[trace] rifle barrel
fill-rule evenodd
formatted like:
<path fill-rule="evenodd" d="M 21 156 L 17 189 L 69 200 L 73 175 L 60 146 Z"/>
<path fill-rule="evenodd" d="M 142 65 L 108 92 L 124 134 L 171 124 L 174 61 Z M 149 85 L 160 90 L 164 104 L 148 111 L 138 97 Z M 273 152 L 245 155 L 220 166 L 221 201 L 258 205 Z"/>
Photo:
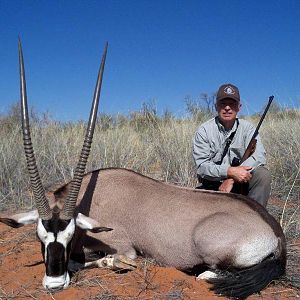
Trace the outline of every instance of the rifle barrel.
<path fill-rule="evenodd" d="M 272 96 L 269 97 L 268 103 L 259 122 L 251 139 L 251 140 L 255 138 L 258 134 L 260 127 L 267 113 L 272 102 L 274 98 L 273 94 Z"/>

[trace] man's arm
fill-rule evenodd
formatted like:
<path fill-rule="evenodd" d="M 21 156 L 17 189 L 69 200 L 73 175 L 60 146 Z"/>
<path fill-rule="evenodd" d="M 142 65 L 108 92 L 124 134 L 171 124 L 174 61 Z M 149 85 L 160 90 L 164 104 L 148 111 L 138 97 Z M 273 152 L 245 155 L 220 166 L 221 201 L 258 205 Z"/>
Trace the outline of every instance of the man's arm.
<path fill-rule="evenodd" d="M 219 188 L 220 191 L 226 192 L 230 192 L 232 189 L 235 182 L 237 182 L 242 183 L 247 182 L 252 178 L 252 174 L 251 173 L 252 167 L 246 166 L 238 166 L 236 167 L 229 167 L 227 172 L 228 178 L 223 181 Z"/>
<path fill-rule="evenodd" d="M 197 168 L 197 172 L 201 177 L 206 179 L 218 181 L 227 178 L 227 170 L 228 166 L 221 165 L 217 165 L 212 159 L 211 154 L 211 150 L 209 141 L 206 130 L 201 126 L 197 131 L 194 138 L 193 145 L 193 154 Z"/>
<path fill-rule="evenodd" d="M 262 144 L 261 140 L 259 136 L 257 136 L 257 141 L 256 146 L 254 151 L 248 159 L 243 162 L 240 166 L 229 167 L 227 171 L 228 179 L 225 179 L 221 185 L 220 184 L 219 190 L 225 192 L 230 192 L 232 189 L 235 182 L 243 183 L 248 181 L 252 178 L 251 171 L 256 167 L 260 165 L 264 165 L 266 163 L 265 150 Z M 245 146 L 248 145 L 255 130 L 252 124 L 248 124 L 251 126 L 248 131 Z"/>

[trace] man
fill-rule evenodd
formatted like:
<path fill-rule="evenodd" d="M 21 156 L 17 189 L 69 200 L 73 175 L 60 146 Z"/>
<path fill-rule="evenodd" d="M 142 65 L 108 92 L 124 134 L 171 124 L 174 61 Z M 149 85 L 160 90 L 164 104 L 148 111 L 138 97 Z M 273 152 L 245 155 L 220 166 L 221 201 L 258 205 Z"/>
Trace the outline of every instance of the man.
<path fill-rule="evenodd" d="M 266 207 L 270 192 L 271 178 L 269 170 L 264 167 L 266 162 L 265 151 L 259 136 L 257 136 L 257 142 L 255 150 L 250 157 L 239 166 L 232 166 L 232 162 L 234 158 L 241 159 L 248 145 L 256 128 L 249 122 L 236 117 L 241 107 L 239 91 L 237 87 L 231 84 L 225 84 L 219 87 L 217 94 L 215 107 L 218 114 L 217 116 L 201 125 L 196 132 L 193 145 L 193 154 L 197 167 L 197 173 L 199 180 L 202 184 L 201 188 L 226 192 L 240 192 L 238 185 L 243 184 L 246 188 L 246 195 Z"/>

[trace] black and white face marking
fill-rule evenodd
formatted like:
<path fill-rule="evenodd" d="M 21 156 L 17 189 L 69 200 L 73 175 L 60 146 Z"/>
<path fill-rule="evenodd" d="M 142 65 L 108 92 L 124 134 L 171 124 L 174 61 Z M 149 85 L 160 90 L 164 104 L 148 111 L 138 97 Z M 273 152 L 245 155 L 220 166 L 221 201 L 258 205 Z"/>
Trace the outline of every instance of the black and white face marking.
<path fill-rule="evenodd" d="M 42 253 L 46 268 L 46 273 L 43 280 L 43 286 L 48 289 L 57 290 L 65 288 L 69 285 L 70 279 L 67 270 L 69 256 L 71 249 L 71 243 L 75 229 L 75 224 L 82 229 L 85 230 L 96 233 L 101 232 L 111 231 L 113 228 L 104 227 L 96 220 L 80 213 L 77 214 L 76 221 L 73 219 L 67 221 L 59 219 L 59 212 L 57 208 L 53 208 L 52 213 L 52 220 L 44 221 L 39 218 L 37 210 L 30 211 L 25 213 L 21 213 L 2 218 L 0 216 L 0 222 L 4 223 L 12 227 L 17 228 L 27 224 L 32 224 L 37 223 L 37 234 L 41 242 Z"/>
<path fill-rule="evenodd" d="M 54 217 L 49 220 L 38 220 L 37 229 L 37 234 L 41 242 L 42 253 L 46 268 L 46 273 L 43 280 L 43 285 L 46 289 L 57 290 L 65 288 L 69 285 L 70 279 L 67 269 L 71 247 L 71 243 L 75 230 L 75 223 L 73 219 L 67 221 L 59 219 L 58 217 Z"/>

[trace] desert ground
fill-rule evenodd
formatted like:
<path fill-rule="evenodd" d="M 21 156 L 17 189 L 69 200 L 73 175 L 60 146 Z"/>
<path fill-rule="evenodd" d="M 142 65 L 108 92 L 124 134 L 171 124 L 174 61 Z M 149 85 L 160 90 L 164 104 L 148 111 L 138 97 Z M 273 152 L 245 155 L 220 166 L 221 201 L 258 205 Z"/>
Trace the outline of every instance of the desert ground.
<path fill-rule="evenodd" d="M 14 229 L 0 223 L 0 299 L 41 299 L 45 300 L 52 299 L 92 299 L 105 300 L 138 299 L 164 299 L 168 300 L 191 299 L 226 299 L 223 297 L 219 297 L 209 290 L 210 285 L 203 281 L 196 281 L 194 276 L 188 275 L 173 268 L 158 266 L 152 260 L 144 258 L 138 258 L 138 269 L 125 273 L 118 273 L 105 269 L 92 269 L 79 271 L 72 276 L 70 287 L 65 290 L 52 294 L 43 289 L 42 280 L 44 273 L 44 266 L 41 262 L 40 244 L 36 237 L 34 225 Z M 300 298 L 300 291 L 297 287 L 299 274 L 300 240 L 296 238 L 288 241 L 288 261 L 287 276 L 271 284 L 259 294 L 253 295 L 247 299 L 295 299 Z M 272 205 L 276 206 L 279 202 L 272 199 Z"/>

